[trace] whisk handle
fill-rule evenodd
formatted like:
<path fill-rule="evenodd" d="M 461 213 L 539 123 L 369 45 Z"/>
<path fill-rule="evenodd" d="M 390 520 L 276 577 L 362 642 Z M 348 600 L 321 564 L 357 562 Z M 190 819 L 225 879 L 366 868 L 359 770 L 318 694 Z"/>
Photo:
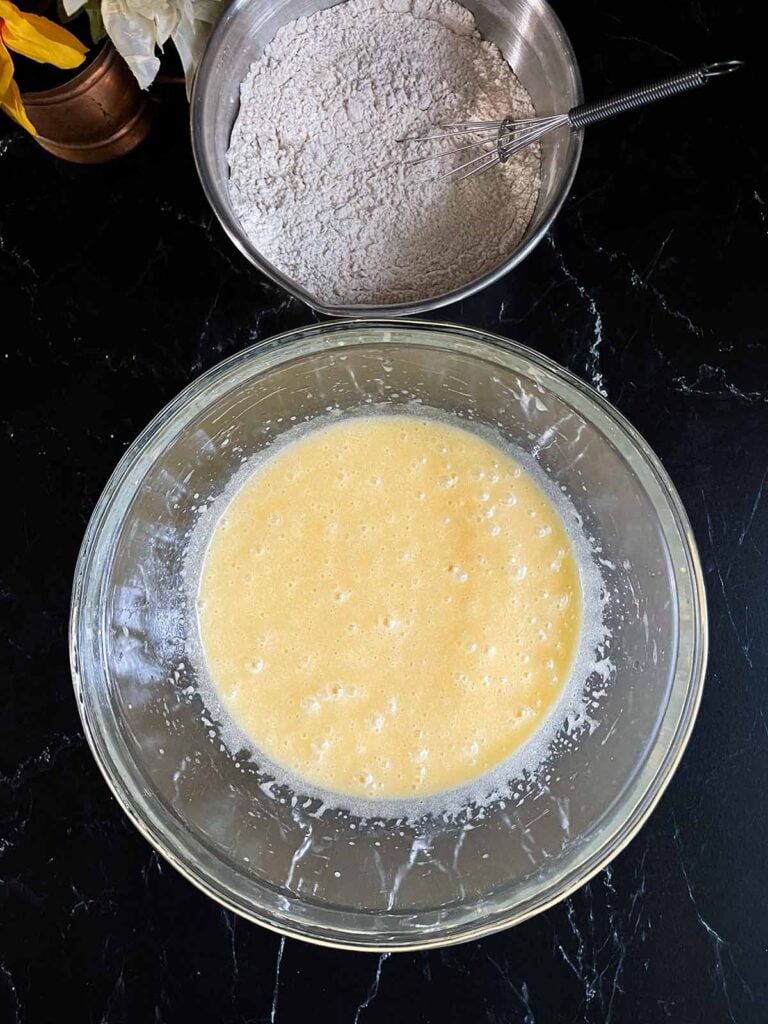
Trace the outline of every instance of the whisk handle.
<path fill-rule="evenodd" d="M 570 126 L 577 129 L 605 120 L 614 116 L 705 85 L 710 78 L 729 73 L 736 70 L 743 65 L 742 61 L 733 60 L 702 65 L 694 69 L 667 77 L 656 82 L 620 93 L 609 99 L 592 103 L 583 104 L 572 109 L 568 115 Z"/>

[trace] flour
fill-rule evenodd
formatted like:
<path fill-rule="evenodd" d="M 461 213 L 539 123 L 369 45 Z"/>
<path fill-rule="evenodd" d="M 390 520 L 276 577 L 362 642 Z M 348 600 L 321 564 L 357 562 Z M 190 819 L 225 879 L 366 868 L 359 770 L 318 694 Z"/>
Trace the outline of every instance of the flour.
<path fill-rule="evenodd" d="M 428 134 L 435 124 L 470 119 L 487 120 L 534 115 L 532 102 L 495 45 L 481 39 L 470 12 L 451 0 L 352 0 L 282 27 L 241 85 L 241 104 L 228 151 L 232 205 L 250 239 L 267 260 L 323 302 L 346 305 L 424 300 L 457 288 L 494 269 L 513 251 L 529 224 L 538 195 L 540 158 L 537 146 L 522 152 L 503 165 L 464 181 L 436 179 L 451 164 L 440 160 L 408 165 L 404 162 L 430 151 L 402 138 Z M 459 162 L 475 155 L 472 151 L 451 158 Z M 464 144 L 454 139 L 448 149 Z"/>

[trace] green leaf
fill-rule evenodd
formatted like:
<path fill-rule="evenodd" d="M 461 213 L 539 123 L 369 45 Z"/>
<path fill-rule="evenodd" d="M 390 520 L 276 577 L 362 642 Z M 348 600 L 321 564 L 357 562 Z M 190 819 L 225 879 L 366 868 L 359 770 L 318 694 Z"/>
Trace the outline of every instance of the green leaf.
<path fill-rule="evenodd" d="M 88 0 L 85 9 L 88 17 L 91 36 L 94 44 L 100 42 L 106 35 L 105 29 L 101 13 L 101 5 L 100 0 Z"/>

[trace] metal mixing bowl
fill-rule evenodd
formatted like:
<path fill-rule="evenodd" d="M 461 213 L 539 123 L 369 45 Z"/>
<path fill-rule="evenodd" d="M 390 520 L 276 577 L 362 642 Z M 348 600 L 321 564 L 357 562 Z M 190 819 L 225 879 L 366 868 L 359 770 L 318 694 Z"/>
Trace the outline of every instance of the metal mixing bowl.
<path fill-rule="evenodd" d="M 268 262 L 246 236 L 232 208 L 228 187 L 229 173 L 227 154 L 231 132 L 239 107 L 239 88 L 250 66 L 284 24 L 334 5 L 323 0 L 234 0 L 221 17 L 211 37 L 196 76 L 191 105 L 192 142 L 197 167 L 206 195 L 223 227 L 236 246 L 263 273 L 317 311 L 333 316 L 404 316 L 425 312 L 464 298 L 490 284 L 522 261 L 544 236 L 569 192 L 581 153 L 581 132 L 558 131 L 542 142 L 541 190 L 531 222 L 516 249 L 492 270 L 447 293 L 408 303 L 347 306 L 326 304 Z M 496 43 L 531 96 L 538 115 L 561 113 L 582 102 L 581 79 L 572 46 L 556 14 L 545 0 L 462 0 L 463 5 L 473 12 L 482 36 Z"/>
<path fill-rule="evenodd" d="M 707 649 L 706 607 L 701 568 L 687 518 L 670 480 L 644 440 L 602 396 L 556 364 L 526 347 L 473 329 L 389 320 L 326 323 L 291 332 L 238 353 L 197 379 L 162 411 L 124 455 L 94 511 L 78 562 L 72 609 L 70 648 L 74 686 L 88 741 L 113 793 L 137 828 L 187 878 L 227 908 L 288 935 L 330 945 L 385 950 L 433 947 L 475 938 L 519 922 L 567 895 L 601 869 L 634 835 L 658 800 L 676 767 L 690 733 L 702 691 Z M 194 642 L 195 616 L 182 575 L 189 537 L 202 507 L 222 493 L 247 457 L 258 456 L 295 424 L 327 416 L 328 407 L 353 416 L 387 404 L 402 412 L 404 397 L 462 421 L 488 425 L 536 459 L 542 471 L 569 496 L 600 556 L 613 670 L 607 681 L 597 670 L 589 680 L 590 710 L 578 739 L 560 744 L 550 770 L 467 821 L 431 815 L 417 823 L 320 813 L 319 800 L 274 791 L 243 752 L 232 758 L 200 693 Z"/>

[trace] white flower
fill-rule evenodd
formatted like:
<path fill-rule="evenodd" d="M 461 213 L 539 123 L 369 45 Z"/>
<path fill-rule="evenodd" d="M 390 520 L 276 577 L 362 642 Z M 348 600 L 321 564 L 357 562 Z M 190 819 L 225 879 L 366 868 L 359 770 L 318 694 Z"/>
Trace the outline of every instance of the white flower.
<path fill-rule="evenodd" d="M 101 0 L 101 13 L 107 35 L 133 72 L 140 86 L 145 89 L 152 83 L 158 71 L 160 63 L 157 53 L 169 39 L 174 43 L 182 61 L 189 95 L 194 75 L 211 29 L 220 14 L 224 0 Z M 66 13 L 72 15 L 85 6 L 87 0 L 63 0 Z"/>

